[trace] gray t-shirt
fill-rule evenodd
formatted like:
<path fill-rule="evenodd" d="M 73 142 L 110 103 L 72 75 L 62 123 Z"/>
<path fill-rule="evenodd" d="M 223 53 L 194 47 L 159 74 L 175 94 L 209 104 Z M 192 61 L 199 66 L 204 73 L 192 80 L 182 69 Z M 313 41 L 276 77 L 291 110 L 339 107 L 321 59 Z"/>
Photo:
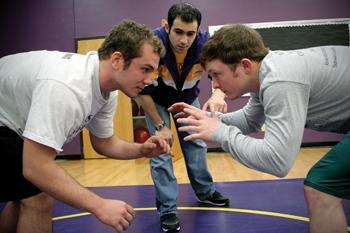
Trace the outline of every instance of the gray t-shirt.
<path fill-rule="evenodd" d="M 289 51 L 270 51 L 261 63 L 259 75 L 260 83 L 259 93 L 251 93 L 251 98 L 245 107 L 235 112 L 219 115 L 219 117 L 223 123 L 214 134 L 214 141 L 220 144 L 224 150 L 228 152 L 236 159 L 248 167 L 278 176 L 285 176 L 292 166 L 300 148 L 305 127 L 322 131 L 345 133 L 350 130 L 350 47 L 338 46 L 325 46 Z M 256 139 L 245 135 L 250 133 L 259 131 L 265 122 L 265 135 L 263 139 Z"/>
<path fill-rule="evenodd" d="M 113 119 L 116 106 L 116 93 L 111 93 L 107 98 L 103 97 L 100 90 L 98 73 L 99 69 L 99 60 L 96 52 L 90 52 L 86 56 L 77 54 L 54 51 L 34 51 L 7 56 L 0 59 L 0 124 L 8 127 L 16 132 L 21 136 L 53 148 L 58 152 L 62 152 L 62 146 L 73 138 L 87 125 L 90 132 L 99 137 L 108 137 L 113 135 Z"/>

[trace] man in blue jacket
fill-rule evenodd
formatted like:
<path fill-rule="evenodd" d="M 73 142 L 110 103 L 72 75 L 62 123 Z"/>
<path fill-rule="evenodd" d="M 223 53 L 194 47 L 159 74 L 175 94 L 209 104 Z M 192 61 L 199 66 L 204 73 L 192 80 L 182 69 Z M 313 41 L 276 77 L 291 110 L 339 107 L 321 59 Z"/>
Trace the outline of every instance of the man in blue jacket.
<path fill-rule="evenodd" d="M 191 5 L 186 3 L 172 5 L 168 12 L 168 20 L 162 27 L 155 29 L 155 33 L 162 41 L 166 49 L 166 54 L 164 58 L 160 60 L 159 68 L 156 73 L 153 85 L 147 86 L 138 98 L 146 113 L 146 121 L 150 132 L 166 139 L 171 146 L 174 138 L 170 128 L 170 116 L 167 108 L 177 102 L 185 102 L 194 106 L 199 107 L 200 105 L 198 99 L 199 91 L 198 84 L 202 75 L 203 70 L 199 62 L 199 56 L 203 45 L 209 37 L 209 33 L 203 33 L 198 30 L 201 22 L 201 14 L 199 10 Z M 199 201 L 216 206 L 225 206 L 229 204 L 229 199 L 221 195 L 214 186 L 212 176 L 208 170 L 206 157 L 207 147 L 203 140 L 198 140 L 187 142 L 182 139 L 188 135 L 188 133 L 178 132 L 179 139 L 184 156 L 188 175 L 192 186 Z M 156 201 L 157 209 L 161 219 L 161 226 L 164 231 L 180 231 L 180 225 L 177 215 L 177 208 L 176 201 L 178 194 L 178 187 L 176 179 L 174 175 L 172 160 L 169 155 L 165 154 L 156 159 L 151 159 L 151 173 L 156 190 Z M 224 100 L 225 96 L 220 90 L 215 90 L 211 98 L 204 104 L 203 109 L 209 108 L 214 111 L 227 112 L 227 106 Z"/>

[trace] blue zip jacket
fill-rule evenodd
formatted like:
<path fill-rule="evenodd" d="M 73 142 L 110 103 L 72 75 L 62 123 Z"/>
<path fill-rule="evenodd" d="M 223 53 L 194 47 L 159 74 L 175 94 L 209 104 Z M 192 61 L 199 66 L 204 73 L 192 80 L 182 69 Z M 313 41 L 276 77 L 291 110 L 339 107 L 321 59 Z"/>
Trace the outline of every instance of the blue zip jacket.
<path fill-rule="evenodd" d="M 209 39 L 209 32 L 199 32 L 197 35 L 195 40 L 187 52 L 184 62 L 181 75 L 177 68 L 175 55 L 171 47 L 168 35 L 163 27 L 159 27 L 154 30 L 154 32 L 162 41 L 166 49 L 166 54 L 160 61 L 158 69 L 155 75 L 155 79 L 152 84 L 146 87 L 140 94 L 146 94 L 150 95 L 156 103 L 167 108 L 177 102 L 184 102 L 191 104 L 198 96 L 200 92 L 198 85 L 200 79 L 203 73 L 203 69 L 200 64 L 199 59 L 202 46 Z"/>

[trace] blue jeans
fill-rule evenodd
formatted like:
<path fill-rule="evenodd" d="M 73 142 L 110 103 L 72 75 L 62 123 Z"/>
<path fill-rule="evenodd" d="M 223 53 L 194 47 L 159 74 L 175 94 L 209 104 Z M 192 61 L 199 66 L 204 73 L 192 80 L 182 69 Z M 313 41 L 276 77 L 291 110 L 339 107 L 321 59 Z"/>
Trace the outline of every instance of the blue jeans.
<path fill-rule="evenodd" d="M 204 141 L 201 140 L 187 141 L 182 140 L 189 134 L 186 132 L 178 132 L 179 140 L 184 156 L 186 166 L 189 179 L 193 189 L 198 198 L 205 199 L 215 192 L 212 176 L 208 170 L 207 161 L 207 147 Z M 156 204 L 158 212 L 161 215 L 168 213 L 177 213 L 177 206 L 176 202 L 178 195 L 178 186 L 176 177 L 174 176 L 172 158 L 167 154 L 166 154 L 150 159 L 151 174 L 156 190 Z M 166 124 L 169 129 L 170 127 L 170 122 L 169 113 L 166 108 L 156 104 L 157 109 L 159 114 Z M 155 133 L 154 125 L 150 118 L 146 114 L 146 123 L 151 134 L 154 135 Z M 201 107 L 197 98 L 192 104 L 194 106 Z M 179 126 L 175 121 L 176 128 L 177 130 Z"/>

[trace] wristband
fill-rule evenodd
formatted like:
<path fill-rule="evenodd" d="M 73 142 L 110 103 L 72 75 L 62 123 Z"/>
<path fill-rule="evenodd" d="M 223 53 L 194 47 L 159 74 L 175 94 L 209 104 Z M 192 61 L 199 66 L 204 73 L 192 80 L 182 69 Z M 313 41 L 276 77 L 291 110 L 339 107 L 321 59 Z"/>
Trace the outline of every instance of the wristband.
<path fill-rule="evenodd" d="M 164 121 L 162 123 L 155 126 L 155 130 L 158 131 L 165 127 L 166 125 Z"/>

